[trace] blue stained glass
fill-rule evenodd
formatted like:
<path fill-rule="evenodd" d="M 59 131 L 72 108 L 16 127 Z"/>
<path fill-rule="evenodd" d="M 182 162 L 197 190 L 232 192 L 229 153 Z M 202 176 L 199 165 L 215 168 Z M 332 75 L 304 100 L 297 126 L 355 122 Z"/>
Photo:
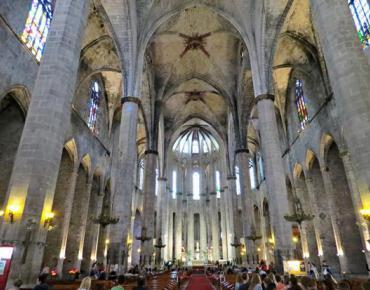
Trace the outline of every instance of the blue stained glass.
<path fill-rule="evenodd" d="M 348 3 L 350 9 L 355 23 L 359 39 L 364 49 L 370 46 L 370 6 L 368 2 L 368 0 L 349 0 Z"/>
<path fill-rule="evenodd" d="M 301 80 L 296 80 L 295 89 L 295 100 L 298 116 L 298 117 L 300 124 L 300 129 L 303 130 L 306 126 L 308 122 L 308 113 L 305 101 L 304 93 L 303 88 L 303 81 Z"/>
<path fill-rule="evenodd" d="M 92 83 L 90 95 L 90 102 L 89 107 L 90 105 L 89 112 L 88 125 L 91 131 L 95 134 L 97 134 L 97 115 L 99 108 L 102 92 L 98 82 L 97 81 L 93 81 Z"/>
<path fill-rule="evenodd" d="M 52 4 L 50 0 L 33 0 L 26 22 L 24 30 L 21 37 L 22 42 L 29 48 L 38 61 L 40 61 L 43 54 L 50 25 L 52 18 L 53 13 L 52 8 Z"/>

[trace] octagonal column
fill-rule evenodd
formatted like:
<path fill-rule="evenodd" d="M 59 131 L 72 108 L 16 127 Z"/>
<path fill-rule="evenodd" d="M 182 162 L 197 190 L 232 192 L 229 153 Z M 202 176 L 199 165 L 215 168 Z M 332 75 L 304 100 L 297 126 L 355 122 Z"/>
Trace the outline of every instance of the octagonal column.
<path fill-rule="evenodd" d="M 283 272 L 283 259 L 289 259 L 292 252 L 291 235 L 291 225 L 284 220 L 284 215 L 289 213 L 288 196 L 285 175 L 279 138 L 274 103 L 274 95 L 261 95 L 256 98 L 259 118 L 259 125 L 261 136 L 262 149 L 265 162 L 266 178 L 267 192 L 269 200 L 271 221 L 275 239 L 275 263 L 278 272 Z"/>
<path fill-rule="evenodd" d="M 8 283 L 12 283 L 12 279 L 21 278 L 26 286 L 33 286 L 42 265 L 43 251 L 46 239 L 46 230 L 43 225 L 47 213 L 51 212 L 53 200 L 64 143 L 69 121 L 72 99 L 74 92 L 81 48 L 81 43 L 87 18 L 89 2 L 82 0 L 66 0 L 64 1 L 57 1 L 44 54 L 40 64 L 25 124 L 13 168 L 6 199 L 4 216 L 5 220 L 1 227 L 0 235 L 3 240 L 17 241 Z M 14 212 L 15 223 L 9 223 L 9 212 Z M 24 243 L 20 242 L 25 240 L 30 232 L 31 238 Z"/>
<path fill-rule="evenodd" d="M 370 133 L 370 97 L 369 99 L 370 85 L 369 79 L 370 73 L 369 61 L 361 46 L 350 10 L 348 6 L 348 1 L 322 0 L 311 0 L 312 16 L 315 28 L 318 33 L 325 59 L 332 88 L 337 106 L 338 116 L 340 120 L 340 129 L 343 134 L 353 161 L 353 167 L 362 201 L 364 207 L 370 208 L 370 165 L 369 161 L 370 149 L 368 145 Z"/>
<path fill-rule="evenodd" d="M 123 273 L 125 269 L 128 255 L 127 242 L 128 235 L 131 228 L 131 217 L 132 195 L 135 189 L 134 185 L 135 175 L 137 164 L 137 150 L 136 143 L 137 129 L 138 109 L 139 99 L 135 97 L 124 97 L 122 100 L 122 111 L 117 148 L 114 152 L 113 159 L 112 170 L 113 198 L 112 196 L 113 215 L 119 218 L 119 223 L 110 226 L 110 232 L 109 255 L 108 259 L 110 264 L 117 265 L 119 273 Z"/>

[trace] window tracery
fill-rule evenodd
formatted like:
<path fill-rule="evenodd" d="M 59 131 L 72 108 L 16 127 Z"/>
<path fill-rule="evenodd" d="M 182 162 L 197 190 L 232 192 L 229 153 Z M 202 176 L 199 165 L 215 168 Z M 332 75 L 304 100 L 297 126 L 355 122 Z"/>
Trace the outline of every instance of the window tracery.
<path fill-rule="evenodd" d="M 300 125 L 300 130 L 304 130 L 306 126 L 308 123 L 308 112 L 307 107 L 305 101 L 303 86 L 303 81 L 299 79 L 297 79 L 295 83 L 295 102 L 297 110 L 297 113 Z"/>
<path fill-rule="evenodd" d="M 349 0 L 348 3 L 350 9 L 352 14 L 360 41 L 364 49 L 370 46 L 370 6 L 368 1 L 366 0 Z"/>
<path fill-rule="evenodd" d="M 29 12 L 26 22 L 24 30 L 21 37 L 22 42 L 29 48 L 32 53 L 36 57 L 37 61 L 40 61 L 44 52 L 46 41 L 48 34 L 53 14 L 53 8 L 51 0 L 33 0 Z"/>

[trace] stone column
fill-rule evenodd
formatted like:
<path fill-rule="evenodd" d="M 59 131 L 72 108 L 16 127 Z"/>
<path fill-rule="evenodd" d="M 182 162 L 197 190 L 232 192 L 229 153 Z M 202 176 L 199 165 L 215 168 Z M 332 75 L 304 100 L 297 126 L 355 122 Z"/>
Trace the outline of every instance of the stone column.
<path fill-rule="evenodd" d="M 181 259 L 182 239 L 182 218 L 183 214 L 182 207 L 182 195 L 177 195 L 176 204 L 177 211 L 176 212 L 176 219 L 175 228 L 176 232 L 175 233 L 175 241 L 176 239 L 175 247 L 175 251 L 174 255 L 176 259 L 176 260 Z"/>
<path fill-rule="evenodd" d="M 163 219 L 166 218 L 163 214 L 163 204 L 166 199 L 166 192 L 167 194 L 166 186 L 167 180 L 165 177 L 161 177 L 159 178 L 158 179 L 158 186 L 157 207 L 157 221 L 156 226 L 157 224 L 156 233 L 156 244 L 160 243 L 159 242 L 159 239 L 161 236 L 162 240 L 162 244 L 166 243 L 164 239 L 162 238 L 162 234 L 164 230 L 163 227 Z M 163 259 L 163 254 L 162 256 L 163 249 L 159 248 L 157 248 L 156 253 L 156 265 L 160 265 Z"/>
<path fill-rule="evenodd" d="M 228 210 L 230 221 L 232 221 L 233 228 L 229 239 L 230 246 L 232 247 L 232 254 L 233 259 L 239 260 L 240 256 L 240 252 L 238 248 L 235 248 L 230 245 L 235 242 L 235 238 L 236 236 L 238 242 L 239 242 L 241 237 L 239 236 L 237 231 L 238 227 L 238 223 L 240 222 L 238 218 L 238 209 L 236 199 L 237 199 L 236 190 L 236 177 L 234 176 L 228 176 L 227 178 L 229 191 Z"/>
<path fill-rule="evenodd" d="M 61 232 L 61 245 L 57 267 L 57 272 L 59 277 L 62 278 L 64 260 L 65 258 L 67 242 L 70 222 L 72 213 L 73 202 L 75 193 L 77 178 L 78 177 L 79 163 L 75 162 L 72 174 L 71 176 L 69 189 L 67 193 L 64 205 L 63 220 Z"/>
<path fill-rule="evenodd" d="M 97 261 L 98 253 L 97 255 L 98 247 L 99 235 L 101 234 L 102 228 L 99 224 L 92 224 L 91 229 L 91 235 L 92 239 L 91 244 L 91 252 L 89 256 L 88 257 L 90 260 L 89 265 L 89 269 L 91 269 L 92 264 Z M 102 210 L 104 191 L 100 190 L 100 193 L 97 198 L 96 210 L 95 212 L 97 217 L 101 212 Z"/>
<path fill-rule="evenodd" d="M 89 2 L 82 0 L 57 1 L 44 54 L 40 65 L 35 83 L 31 102 L 13 168 L 6 199 L 6 204 L 4 217 L 6 222 L 1 226 L 0 235 L 4 240 L 24 241 L 26 229 L 31 223 L 32 241 L 28 245 L 18 241 L 14 255 L 8 283 L 12 283 L 12 279 L 21 278 L 25 286 L 34 284 L 42 266 L 43 250 L 39 245 L 45 244 L 46 238 L 46 230 L 43 226 L 45 214 L 51 211 L 54 194 L 65 138 L 70 116 L 71 104 L 75 86 L 82 40 L 87 17 Z M 15 219 L 15 224 L 8 223 L 9 211 L 16 206 Z"/>
<path fill-rule="evenodd" d="M 360 212 L 363 207 L 363 203 L 362 202 L 360 193 L 358 189 L 355 176 L 353 170 L 351 159 L 347 151 L 341 151 L 340 155 L 342 159 L 348 183 L 351 193 L 352 200 L 355 212 L 357 223 L 362 237 L 363 249 L 366 250 L 365 255 L 366 255 L 367 263 L 370 264 L 370 246 L 369 242 L 368 242 L 370 238 L 368 226 L 366 221 Z"/>
<path fill-rule="evenodd" d="M 145 169 L 144 190 L 143 221 L 143 225 L 146 229 L 146 233 L 148 237 L 153 238 L 154 236 L 154 220 L 155 204 L 155 200 L 156 176 L 157 162 L 158 152 L 153 150 L 148 150 L 144 153 L 146 154 L 144 171 Z M 153 240 L 151 239 L 143 243 L 142 251 L 141 253 L 143 258 L 142 260 L 145 266 L 151 265 L 153 256 Z"/>
<path fill-rule="evenodd" d="M 315 217 L 313 221 L 315 226 L 316 232 L 316 238 L 318 249 L 318 254 L 322 260 L 326 260 L 333 269 L 337 272 L 339 271 L 339 261 L 336 255 L 337 253 L 334 235 L 333 230 L 331 223 L 330 217 L 328 217 L 328 213 L 327 204 L 321 203 L 320 205 L 316 199 L 316 194 L 325 194 L 325 189 L 321 188 L 319 192 L 319 187 L 324 185 L 319 183 L 317 179 L 314 184 L 312 177 L 308 177 L 305 179 L 307 188 L 308 194 L 311 198 L 310 202 L 312 206 Z"/>
<path fill-rule="evenodd" d="M 187 259 L 188 261 L 193 259 L 194 257 L 194 251 L 195 247 L 194 242 L 194 214 L 192 210 L 188 207 L 187 216 L 187 229 L 188 233 L 187 238 L 188 236 L 187 245 Z M 190 203 L 188 199 L 188 205 Z"/>
<path fill-rule="evenodd" d="M 226 210 L 225 211 L 226 205 L 226 198 L 225 196 L 228 190 L 229 189 L 226 185 L 221 193 L 220 203 L 221 217 L 221 233 L 222 241 L 221 239 L 222 245 L 222 254 L 223 260 L 228 260 L 228 226 Z"/>
<path fill-rule="evenodd" d="M 353 161 L 353 167 L 362 201 L 364 207 L 370 208 L 370 163 L 368 162 L 370 151 L 368 144 L 370 133 L 370 97 L 369 99 L 370 85 L 369 79 L 370 71 L 370 67 L 366 56 L 362 48 L 356 32 L 355 25 L 347 1 L 323 0 L 311 0 L 312 16 L 316 30 L 319 36 L 327 67 L 332 89 L 333 89 L 339 117 L 341 128 Z"/>
<path fill-rule="evenodd" d="M 168 256 L 169 250 L 169 245 L 168 241 L 169 237 L 169 205 L 170 198 L 169 194 L 166 189 L 162 204 L 162 217 L 163 215 L 162 224 L 162 240 L 166 245 L 167 246 L 163 248 L 162 252 L 162 256 L 165 261 L 169 260 Z"/>
<path fill-rule="evenodd" d="M 123 273 L 125 269 L 128 255 L 127 243 L 127 239 L 131 226 L 131 217 L 132 195 L 135 189 L 134 184 L 137 161 L 137 150 L 136 143 L 137 129 L 138 109 L 139 99 L 134 97 L 124 97 L 122 100 L 123 105 L 122 110 L 118 144 L 117 145 L 116 156 L 113 156 L 112 175 L 114 181 L 112 202 L 113 206 L 113 215 L 119 218 L 119 222 L 110 228 L 109 259 L 109 263 L 118 265 L 118 272 Z"/>
<path fill-rule="evenodd" d="M 219 229 L 219 221 L 217 203 L 216 196 L 217 192 L 211 192 L 210 195 L 210 210 L 211 228 L 212 248 L 213 261 L 217 261 L 220 259 L 219 250 L 219 240 L 220 236 Z"/>
<path fill-rule="evenodd" d="M 199 217 L 200 219 L 200 260 L 206 261 L 207 259 L 208 254 L 207 239 L 207 235 L 206 220 L 205 211 L 201 210 L 200 211 Z"/>
<path fill-rule="evenodd" d="M 80 269 L 81 265 L 81 262 L 83 258 L 83 253 L 84 243 L 86 231 L 87 223 L 89 209 L 89 205 L 91 194 L 92 186 L 92 182 L 91 178 L 88 182 L 86 189 L 86 193 L 83 197 L 82 202 L 85 206 L 80 208 L 80 212 L 81 224 L 79 230 L 79 239 L 78 243 L 79 245 L 78 254 L 78 258 L 74 263 L 74 267 L 78 269 Z"/>
<path fill-rule="evenodd" d="M 270 214 L 273 231 L 275 239 L 275 263 L 278 272 L 283 272 L 283 260 L 289 258 L 292 252 L 291 235 L 291 226 L 283 218 L 285 214 L 289 213 L 288 198 L 285 173 L 279 139 L 278 130 L 275 112 L 274 99 L 274 95 L 261 95 L 256 98 L 259 118 L 259 125 L 261 137 L 263 155 L 265 162 L 266 177 L 267 193 L 269 201 Z"/>

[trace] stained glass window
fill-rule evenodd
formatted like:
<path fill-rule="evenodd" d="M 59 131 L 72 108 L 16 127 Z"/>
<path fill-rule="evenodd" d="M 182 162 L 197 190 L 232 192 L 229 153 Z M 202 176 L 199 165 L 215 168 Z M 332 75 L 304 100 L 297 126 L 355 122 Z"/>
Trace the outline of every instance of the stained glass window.
<path fill-rule="evenodd" d="M 237 166 L 235 167 L 236 183 L 236 194 L 239 195 L 241 194 L 241 189 L 240 178 L 240 174 L 239 167 Z"/>
<path fill-rule="evenodd" d="M 48 34 L 53 12 L 52 9 L 52 0 L 33 0 L 31 6 L 25 26 L 24 30 L 22 34 L 21 39 L 25 44 L 31 51 L 35 56 L 38 61 L 40 61 L 43 54 L 47 37 Z"/>
<path fill-rule="evenodd" d="M 265 177 L 264 166 L 262 157 L 260 153 L 257 153 L 257 165 L 258 163 L 259 176 L 261 181 L 265 179 Z"/>
<path fill-rule="evenodd" d="M 158 167 L 155 171 L 156 175 L 155 182 L 155 194 L 157 197 L 159 190 L 159 183 L 158 185 L 159 172 Z"/>
<path fill-rule="evenodd" d="M 140 159 L 139 164 L 139 189 L 142 190 L 143 190 L 144 180 L 144 159 Z"/>
<path fill-rule="evenodd" d="M 195 200 L 199 200 L 200 198 L 200 174 L 198 172 L 194 172 L 192 177 L 193 193 L 193 199 Z"/>
<path fill-rule="evenodd" d="M 172 173 L 172 195 L 173 199 L 176 199 L 177 189 L 177 173 L 175 169 Z"/>
<path fill-rule="evenodd" d="M 297 81 L 296 79 L 295 90 L 295 101 L 297 109 L 298 117 L 300 125 L 300 129 L 303 130 L 306 126 L 308 122 L 308 113 L 305 101 L 304 93 L 303 88 L 303 81 L 298 79 Z"/>
<path fill-rule="evenodd" d="M 350 10 L 351 10 L 358 34 L 360 40 L 364 49 L 370 46 L 370 6 L 368 0 L 349 0 L 348 2 Z"/>
<path fill-rule="evenodd" d="M 215 173 L 216 193 L 217 194 L 216 197 L 219 198 L 221 197 L 221 185 L 220 176 L 220 172 L 217 170 Z"/>
<path fill-rule="evenodd" d="M 90 93 L 89 108 L 88 126 L 94 134 L 98 133 L 97 130 L 97 115 L 99 108 L 102 92 L 99 84 L 97 81 L 93 81 L 91 87 Z"/>

